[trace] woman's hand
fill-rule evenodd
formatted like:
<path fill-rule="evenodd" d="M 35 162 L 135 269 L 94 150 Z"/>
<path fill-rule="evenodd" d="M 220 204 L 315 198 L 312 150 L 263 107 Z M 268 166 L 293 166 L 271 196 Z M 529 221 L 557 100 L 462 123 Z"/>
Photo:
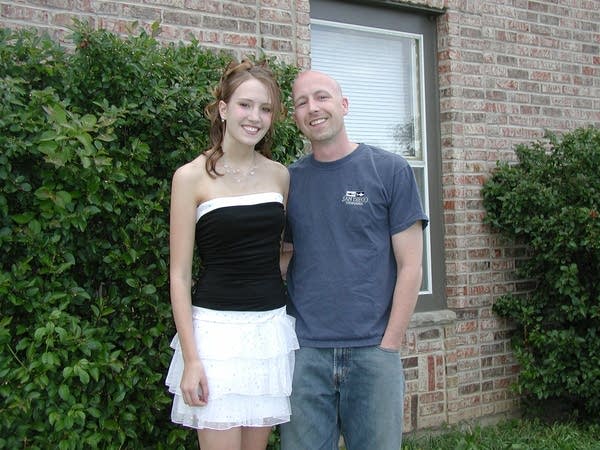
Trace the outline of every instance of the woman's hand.
<path fill-rule="evenodd" d="M 207 380 L 204 368 L 200 360 L 196 360 L 189 363 L 184 363 L 184 369 L 180 386 L 185 404 L 189 406 L 205 406 L 208 401 L 208 396 L 209 392 L 208 387 Z"/>

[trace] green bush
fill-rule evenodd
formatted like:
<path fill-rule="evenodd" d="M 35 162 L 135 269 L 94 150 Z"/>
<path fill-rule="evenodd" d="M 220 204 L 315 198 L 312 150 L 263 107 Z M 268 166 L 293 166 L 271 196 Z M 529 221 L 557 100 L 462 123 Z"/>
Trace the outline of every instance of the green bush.
<path fill-rule="evenodd" d="M 521 367 L 518 390 L 534 403 L 548 399 L 558 399 L 574 412 L 587 413 L 600 411 L 600 129 L 590 127 L 578 129 L 559 138 L 549 133 L 544 141 L 516 147 L 518 164 L 501 163 L 484 187 L 483 193 L 488 223 L 516 242 L 527 245 L 529 254 L 517 273 L 526 280 L 535 280 L 535 288 L 524 295 L 506 295 L 493 306 L 497 313 L 514 321 L 518 328 L 512 344 Z"/>
<path fill-rule="evenodd" d="M 175 331 L 170 308 L 168 285 L 168 226 L 170 179 L 174 170 L 207 146 L 208 124 L 203 115 L 204 106 L 230 57 L 200 48 L 198 43 L 160 46 L 154 36 L 144 32 L 124 38 L 76 24 L 73 35 L 73 52 L 34 32 L 0 30 L 0 244 L 2 248 L 0 286 L 0 448 L 61 449 L 98 448 L 194 448 L 195 432 L 171 424 L 169 417 L 171 398 L 163 384 L 171 354 L 169 343 Z M 296 158 L 303 143 L 289 118 L 277 128 L 274 158 L 286 164 Z M 271 60 L 289 105 L 290 84 L 298 69 Z"/>

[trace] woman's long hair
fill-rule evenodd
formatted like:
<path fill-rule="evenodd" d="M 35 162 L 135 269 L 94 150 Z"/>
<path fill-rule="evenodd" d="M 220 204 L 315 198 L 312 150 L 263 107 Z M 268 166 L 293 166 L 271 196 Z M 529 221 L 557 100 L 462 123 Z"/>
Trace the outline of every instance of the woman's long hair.
<path fill-rule="evenodd" d="M 208 155 L 205 166 L 208 174 L 213 177 L 220 175 L 216 170 L 216 163 L 223 155 L 222 143 L 225 131 L 226 123 L 222 121 L 219 112 L 219 105 L 220 101 L 228 103 L 235 90 L 244 82 L 253 78 L 261 82 L 267 88 L 272 106 L 272 119 L 269 129 L 263 138 L 256 144 L 255 149 L 265 156 L 271 159 L 271 149 L 275 122 L 282 116 L 283 112 L 280 87 L 266 61 L 254 63 L 248 59 L 244 59 L 239 63 L 234 61 L 229 64 L 221 77 L 220 81 L 214 91 L 214 100 L 205 107 L 205 113 L 210 122 L 210 135 L 211 147 L 205 151 Z"/>

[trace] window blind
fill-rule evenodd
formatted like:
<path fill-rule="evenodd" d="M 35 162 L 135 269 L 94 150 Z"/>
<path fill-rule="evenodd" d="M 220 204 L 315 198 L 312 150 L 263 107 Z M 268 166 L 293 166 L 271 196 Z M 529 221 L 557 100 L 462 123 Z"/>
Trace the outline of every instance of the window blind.
<path fill-rule="evenodd" d="M 415 152 L 416 143 L 415 138 L 420 132 L 418 125 L 420 117 L 416 95 L 419 93 L 415 63 L 415 39 L 401 34 L 362 28 L 326 24 L 320 21 L 314 21 L 311 25 L 312 39 L 311 68 L 332 75 L 340 84 L 344 94 L 349 100 L 349 112 L 346 118 L 346 126 L 350 139 L 356 142 L 364 142 L 381 147 L 386 150 L 402 154 L 408 158 L 418 157 L 419 151 Z"/>

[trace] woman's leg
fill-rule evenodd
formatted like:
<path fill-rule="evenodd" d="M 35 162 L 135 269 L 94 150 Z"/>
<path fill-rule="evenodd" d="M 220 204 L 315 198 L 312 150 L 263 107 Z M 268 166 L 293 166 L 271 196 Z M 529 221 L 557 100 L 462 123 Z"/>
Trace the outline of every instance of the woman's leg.
<path fill-rule="evenodd" d="M 268 444 L 268 439 L 271 432 L 271 427 L 242 427 L 242 450 L 265 450 Z"/>
<path fill-rule="evenodd" d="M 271 427 L 237 427 L 227 430 L 214 430 L 206 429 L 198 430 L 199 445 L 201 450 L 265 450 L 267 446 L 269 436 L 271 431 Z"/>
<path fill-rule="evenodd" d="M 238 450 L 242 449 L 242 431 L 241 427 L 237 427 L 226 430 L 218 430 L 204 429 L 198 430 L 198 437 L 200 448 L 202 450 Z"/>

